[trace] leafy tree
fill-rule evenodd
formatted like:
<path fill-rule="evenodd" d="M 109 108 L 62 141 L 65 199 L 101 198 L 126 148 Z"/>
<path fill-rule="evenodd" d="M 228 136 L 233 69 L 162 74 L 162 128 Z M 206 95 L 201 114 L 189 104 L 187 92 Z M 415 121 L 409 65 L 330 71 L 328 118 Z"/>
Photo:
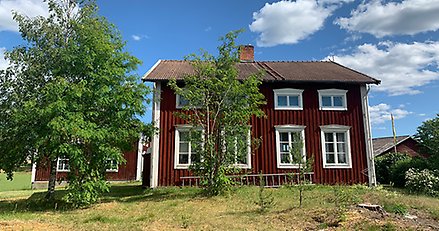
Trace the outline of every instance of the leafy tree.
<path fill-rule="evenodd" d="M 439 114 L 437 114 L 436 118 L 431 119 L 423 122 L 422 125 L 417 128 L 417 133 L 415 136 L 419 141 L 422 146 L 424 152 L 430 154 L 429 159 L 431 169 L 439 169 Z"/>
<path fill-rule="evenodd" d="M 55 182 L 56 162 L 59 157 L 65 157 L 69 159 L 70 170 L 68 192 L 66 199 L 76 205 L 88 204 L 94 202 L 102 191 L 109 190 L 105 178 L 105 173 L 109 160 L 114 160 L 120 163 L 124 162 L 122 151 L 132 148 L 133 143 L 147 126 L 140 121 L 137 116 L 144 114 L 146 108 L 145 103 L 148 88 L 138 81 L 138 76 L 131 74 L 141 62 L 123 49 L 125 45 L 118 30 L 104 18 L 97 14 L 97 7 L 94 1 L 48 0 L 50 14 L 48 18 L 41 17 L 29 18 L 14 12 L 14 18 L 19 24 L 20 32 L 25 43 L 6 53 L 11 65 L 0 76 L 0 107 L 2 115 L 0 121 L 0 154 L 0 169 L 5 170 L 12 178 L 12 172 L 29 157 L 40 163 L 50 162 L 51 175 L 48 190 L 48 199 L 53 198 Z"/>
<path fill-rule="evenodd" d="M 193 65 L 195 73 L 187 76 L 180 82 L 173 80 L 169 81 L 169 86 L 188 103 L 178 115 L 192 125 L 192 131 L 201 131 L 202 135 L 191 135 L 192 149 L 194 153 L 191 168 L 195 174 L 201 176 L 207 193 L 211 195 L 222 194 L 232 182 L 226 175 L 234 171 L 233 165 L 247 154 L 249 130 L 248 124 L 252 116 L 264 116 L 260 106 L 264 104 L 264 96 L 259 92 L 260 80 L 259 73 L 239 80 L 236 65 L 239 61 L 238 56 L 239 47 L 235 45 L 235 40 L 240 31 L 232 31 L 221 38 L 222 43 L 218 48 L 219 53 L 217 57 L 204 52 L 201 56 L 191 55 L 186 59 Z"/>
<path fill-rule="evenodd" d="M 405 153 L 393 152 L 383 155 L 379 156 L 375 158 L 375 166 L 377 178 L 377 181 L 381 184 L 389 184 L 391 180 L 391 171 L 392 167 L 396 165 L 399 161 L 407 160 L 408 162 L 411 158 L 411 157 Z"/>
<path fill-rule="evenodd" d="M 304 143 L 300 135 L 296 133 L 293 136 L 293 139 L 294 143 L 291 148 L 290 146 L 290 151 L 292 159 L 290 162 L 297 164 L 297 172 L 292 174 L 293 181 L 296 175 L 298 175 L 297 180 L 297 186 L 299 190 L 299 207 L 302 207 L 303 201 L 303 193 L 304 191 L 311 182 L 307 179 L 306 178 L 306 173 L 312 171 L 313 169 L 313 163 L 314 161 L 312 157 L 303 158 L 303 156 L 302 152 Z"/>

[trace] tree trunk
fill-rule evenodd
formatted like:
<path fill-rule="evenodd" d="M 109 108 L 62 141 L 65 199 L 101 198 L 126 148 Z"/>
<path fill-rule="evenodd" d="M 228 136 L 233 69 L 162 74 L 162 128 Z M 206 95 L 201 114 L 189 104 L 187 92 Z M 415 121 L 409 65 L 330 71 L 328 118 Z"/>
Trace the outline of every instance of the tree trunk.
<path fill-rule="evenodd" d="M 53 200 L 54 198 L 55 188 L 56 180 L 57 160 L 55 159 L 56 160 L 52 160 L 50 164 L 50 173 L 48 185 L 48 190 L 46 195 L 46 199 L 49 200 Z"/>

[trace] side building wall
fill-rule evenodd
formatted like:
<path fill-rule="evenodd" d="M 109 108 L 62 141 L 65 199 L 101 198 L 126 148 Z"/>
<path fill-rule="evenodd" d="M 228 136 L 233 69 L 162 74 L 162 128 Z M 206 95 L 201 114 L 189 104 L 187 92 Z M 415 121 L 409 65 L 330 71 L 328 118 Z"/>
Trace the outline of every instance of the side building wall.
<path fill-rule="evenodd" d="M 261 145 L 253 153 L 251 157 L 251 169 L 242 171 L 255 174 L 262 172 L 266 174 L 291 172 L 295 169 L 283 169 L 277 167 L 275 125 L 300 125 L 305 126 L 305 145 L 307 156 L 314 158 L 314 183 L 326 184 L 344 183 L 349 184 L 364 183 L 368 182 L 365 132 L 363 120 L 362 101 L 360 89 L 360 85 L 338 84 L 297 84 L 284 82 L 280 83 L 270 83 L 264 82 L 259 90 L 264 94 L 267 104 L 262 108 L 266 115 L 266 118 L 251 118 L 251 133 L 253 137 L 262 138 Z M 186 124 L 183 120 L 175 116 L 176 108 L 176 97 L 173 91 L 167 86 L 167 82 L 161 82 L 161 88 L 160 119 L 158 167 L 158 186 L 181 185 L 181 177 L 192 176 L 187 169 L 174 169 L 175 131 L 175 125 Z M 321 132 L 320 126 L 333 124 L 349 126 L 352 168 L 323 168 Z M 348 90 L 347 95 L 347 111 L 323 111 L 319 109 L 318 89 L 331 89 L 332 88 Z M 274 110 L 274 89 L 280 89 L 287 88 L 303 89 L 303 110 Z"/>

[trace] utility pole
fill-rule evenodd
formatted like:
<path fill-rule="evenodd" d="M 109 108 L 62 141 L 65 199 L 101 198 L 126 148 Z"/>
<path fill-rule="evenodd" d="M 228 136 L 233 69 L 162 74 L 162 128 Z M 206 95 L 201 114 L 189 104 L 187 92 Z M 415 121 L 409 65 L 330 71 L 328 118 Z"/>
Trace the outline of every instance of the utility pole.
<path fill-rule="evenodd" d="M 393 114 L 391 113 L 392 130 L 393 134 L 394 148 L 394 150 L 395 154 L 397 151 L 397 144 L 396 131 L 395 127 L 394 118 Z"/>

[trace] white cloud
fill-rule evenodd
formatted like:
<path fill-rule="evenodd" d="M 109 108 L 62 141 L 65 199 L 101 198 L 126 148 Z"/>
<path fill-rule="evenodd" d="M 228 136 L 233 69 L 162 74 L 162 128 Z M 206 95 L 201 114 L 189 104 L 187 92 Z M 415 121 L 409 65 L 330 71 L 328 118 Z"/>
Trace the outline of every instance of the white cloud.
<path fill-rule="evenodd" d="M 147 39 L 150 37 L 146 35 L 132 35 L 132 39 L 136 41 L 139 41 L 143 39 Z"/>
<path fill-rule="evenodd" d="M 422 32 L 439 30 L 439 0 L 404 0 L 400 2 L 393 2 L 378 0 L 371 1 L 366 1 L 359 5 L 356 9 L 351 12 L 350 17 L 344 18 L 339 18 L 334 22 L 342 28 L 351 31 L 355 31 L 369 33 L 377 37 L 381 37 L 391 35 L 413 35 Z"/>
<path fill-rule="evenodd" d="M 381 85 L 374 89 L 386 92 L 390 95 L 416 94 L 421 92 L 416 87 L 423 86 L 435 80 L 439 80 L 439 72 L 438 68 L 439 62 L 439 41 L 435 42 L 431 42 L 406 44 L 402 43 L 383 42 L 377 45 L 368 44 L 364 44 L 357 47 L 352 54 L 333 56 L 329 56 L 324 59 L 327 59 L 334 57 L 335 61 L 344 65 L 369 75 L 382 81 Z"/>
<path fill-rule="evenodd" d="M 257 41 L 257 46 L 268 47 L 284 44 L 294 44 L 306 38 L 322 28 L 325 20 L 329 17 L 339 4 L 351 1 L 321 0 L 323 1 L 309 0 L 299 0 L 295 1 L 281 1 L 270 4 L 266 2 L 265 6 L 258 11 L 253 13 L 253 21 L 249 27 L 252 32 L 259 33 Z"/>
<path fill-rule="evenodd" d="M 370 117 L 370 118 L 372 125 L 376 125 L 385 123 L 387 121 L 391 120 L 391 114 L 393 114 L 395 120 L 404 118 L 405 117 L 410 114 L 412 114 L 412 112 L 410 112 L 401 108 L 392 108 L 390 105 L 382 103 L 377 105 L 369 107 Z"/>
<path fill-rule="evenodd" d="M 209 26 L 203 30 L 206 32 L 208 32 L 212 30 L 212 28 L 213 27 Z"/>
<path fill-rule="evenodd" d="M 0 48 L 0 70 L 2 70 L 6 69 L 9 64 L 10 63 L 6 60 L 5 59 L 4 53 L 6 50 L 5 48 L 1 47 Z"/>
<path fill-rule="evenodd" d="M 11 31 L 18 32 L 18 24 L 13 20 L 12 11 L 15 11 L 26 16 L 31 17 L 39 16 L 39 15 L 47 17 L 49 15 L 48 11 L 48 7 L 47 3 L 43 2 L 43 0 L 0 0 L 0 31 Z"/>

